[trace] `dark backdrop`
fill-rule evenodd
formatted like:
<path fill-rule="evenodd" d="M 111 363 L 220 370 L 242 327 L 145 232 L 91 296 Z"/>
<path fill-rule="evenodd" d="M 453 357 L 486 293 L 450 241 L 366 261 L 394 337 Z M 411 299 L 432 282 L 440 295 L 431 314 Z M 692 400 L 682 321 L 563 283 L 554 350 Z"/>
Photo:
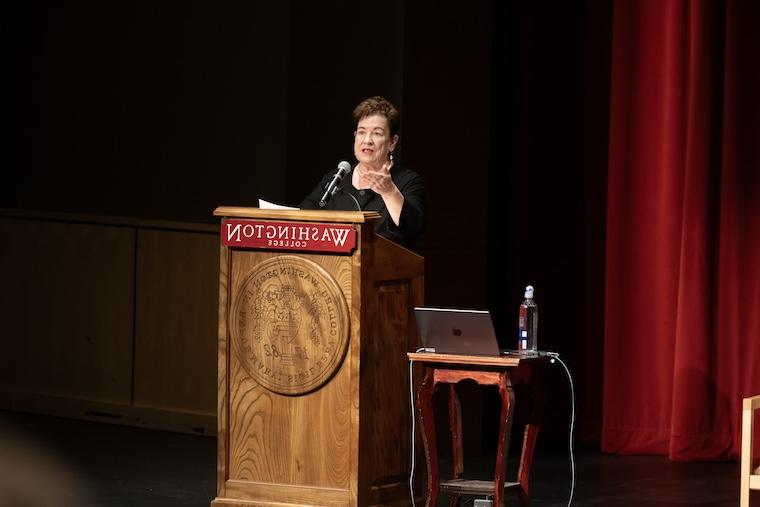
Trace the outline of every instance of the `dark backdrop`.
<path fill-rule="evenodd" d="M 581 441 L 598 441 L 601 429 L 601 408 L 604 307 L 604 258 L 611 23 L 612 3 L 592 0 L 584 2 L 495 2 L 494 20 L 493 85 L 491 116 L 490 179 L 488 213 L 488 300 L 505 346 L 514 346 L 516 312 L 525 284 L 534 284 L 539 308 L 539 347 L 559 352 L 574 376 L 579 413 L 578 430 Z M 566 381 L 560 368 L 551 370 L 552 400 L 547 409 L 544 435 L 562 440 L 568 427 L 570 402 Z"/>
<path fill-rule="evenodd" d="M 525 284 L 534 284 L 540 312 L 539 346 L 559 351 L 577 377 L 580 437 L 597 442 L 600 422 L 605 208 L 611 3 L 606 1 L 540 3 L 522 2 L 394 1 L 379 3 L 274 1 L 241 3 L 45 2 L 16 3 L 5 21 L 12 45 L 11 152 L 0 192 L 0 207 L 204 222 L 213 222 L 212 209 L 218 205 L 254 205 L 258 197 L 295 205 L 326 171 L 351 154 L 351 108 L 364 97 L 381 93 L 402 109 L 400 160 L 426 178 L 430 226 L 417 248 L 426 259 L 426 304 L 492 309 L 504 346 L 513 346 L 515 313 Z M 557 368 L 550 379 L 555 404 L 550 407 L 546 436 L 563 440 L 569 412 L 566 382 Z M 486 442 L 493 428 L 485 425 Z"/>
<path fill-rule="evenodd" d="M 15 86 L 12 98 L 14 132 L 10 178 L 2 193 L 2 206 L 35 209 L 211 222 L 211 211 L 217 203 L 252 203 L 258 193 L 284 198 L 287 117 L 289 10 L 287 2 L 242 3 L 232 11 L 226 6 L 205 3 L 81 2 L 32 2 L 15 4 L 5 22 L 13 47 L 13 68 L 9 74 Z"/>

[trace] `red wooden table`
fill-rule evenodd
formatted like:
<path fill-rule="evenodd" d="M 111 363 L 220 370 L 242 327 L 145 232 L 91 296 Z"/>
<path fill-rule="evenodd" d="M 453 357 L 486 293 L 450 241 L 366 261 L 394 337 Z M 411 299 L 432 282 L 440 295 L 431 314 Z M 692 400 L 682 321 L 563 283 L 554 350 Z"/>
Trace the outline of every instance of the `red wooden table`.
<path fill-rule="evenodd" d="M 491 496 L 495 506 L 503 506 L 506 491 L 516 490 L 522 505 L 528 505 L 529 479 L 534 450 L 544 403 L 543 368 L 552 358 L 545 356 L 528 357 L 515 355 L 493 356 L 477 356 L 424 353 L 408 353 L 409 360 L 421 364 L 423 368 L 423 379 L 417 391 L 417 405 L 428 470 L 428 484 L 427 507 L 436 507 L 439 491 L 447 491 L 451 496 L 451 505 L 455 505 L 460 494 Z M 464 479 L 462 444 L 461 407 L 454 386 L 464 380 L 471 380 L 482 386 L 494 385 L 498 388 L 502 404 L 500 416 L 500 427 L 496 452 L 496 467 L 493 481 Z M 532 410 L 525 427 L 518 474 L 515 482 L 506 482 L 506 464 L 515 404 L 515 398 L 512 386 L 512 373 L 517 373 L 533 386 L 535 395 Z M 452 439 L 452 456 L 453 472 L 451 481 L 440 481 L 439 476 L 434 413 L 432 400 L 435 389 L 444 383 L 449 386 L 449 416 Z"/>

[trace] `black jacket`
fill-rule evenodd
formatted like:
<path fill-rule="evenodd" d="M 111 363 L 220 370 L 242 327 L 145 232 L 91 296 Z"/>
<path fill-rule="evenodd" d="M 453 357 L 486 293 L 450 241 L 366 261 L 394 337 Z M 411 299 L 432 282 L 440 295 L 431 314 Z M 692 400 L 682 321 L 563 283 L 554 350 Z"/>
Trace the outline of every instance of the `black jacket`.
<path fill-rule="evenodd" d="M 416 238 L 424 231 L 425 223 L 425 193 L 423 180 L 417 173 L 399 165 L 394 165 L 391 170 L 391 178 L 404 197 L 404 201 L 398 227 L 390 217 L 381 196 L 370 190 L 358 190 L 353 186 L 350 173 L 343 178 L 341 189 L 331 198 L 323 209 L 334 210 L 357 210 L 357 202 L 362 211 L 378 211 L 382 216 L 380 222 L 376 224 L 375 230 L 378 234 L 391 240 L 407 248 L 414 248 Z M 333 178 L 337 170 L 333 170 L 325 175 L 310 194 L 303 201 L 298 207 L 304 209 L 320 209 L 319 202 L 327 186 Z M 348 193 L 355 197 L 356 203 Z"/>

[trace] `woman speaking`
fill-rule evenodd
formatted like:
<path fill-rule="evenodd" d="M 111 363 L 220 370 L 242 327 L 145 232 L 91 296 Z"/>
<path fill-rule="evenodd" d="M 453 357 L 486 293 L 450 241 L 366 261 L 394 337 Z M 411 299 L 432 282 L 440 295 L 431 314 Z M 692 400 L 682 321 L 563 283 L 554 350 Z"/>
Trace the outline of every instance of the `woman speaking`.
<path fill-rule="evenodd" d="M 340 189 L 325 202 L 323 209 L 377 211 L 383 216 L 375 229 L 377 233 L 407 248 L 413 248 L 416 237 L 423 232 L 425 224 L 424 213 L 424 185 L 421 177 L 413 171 L 394 163 L 393 151 L 399 140 L 398 134 L 400 115 L 395 106 L 382 97 L 376 96 L 363 101 L 352 111 L 355 124 L 354 139 L 354 155 L 358 162 L 342 183 Z M 320 209 L 320 202 L 337 171 L 333 170 L 324 176 L 321 181 L 299 206 L 303 209 Z"/>

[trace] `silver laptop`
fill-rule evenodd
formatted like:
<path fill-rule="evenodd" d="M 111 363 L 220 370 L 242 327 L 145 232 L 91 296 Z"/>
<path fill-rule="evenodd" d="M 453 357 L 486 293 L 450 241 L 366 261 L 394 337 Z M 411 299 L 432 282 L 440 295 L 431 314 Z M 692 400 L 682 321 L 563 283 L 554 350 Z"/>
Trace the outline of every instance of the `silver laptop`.
<path fill-rule="evenodd" d="M 414 310 L 418 328 L 425 351 L 446 354 L 500 356 L 500 350 L 489 311 L 482 310 L 473 310 L 425 307 L 415 307 Z"/>

